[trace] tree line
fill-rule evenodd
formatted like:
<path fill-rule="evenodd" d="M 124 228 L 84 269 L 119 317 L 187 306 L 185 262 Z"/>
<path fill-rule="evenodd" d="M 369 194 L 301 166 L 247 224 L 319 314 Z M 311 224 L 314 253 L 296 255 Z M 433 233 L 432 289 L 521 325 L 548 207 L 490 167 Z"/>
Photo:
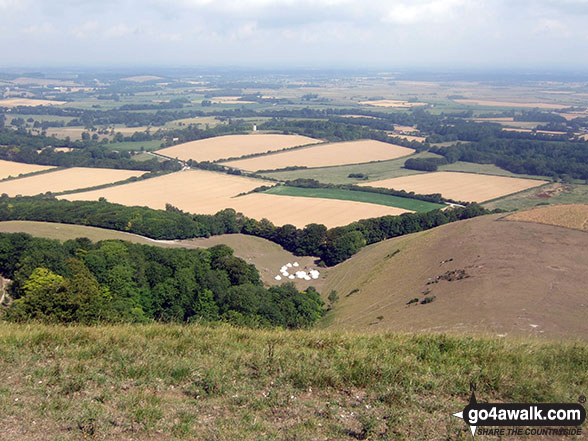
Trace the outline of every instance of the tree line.
<path fill-rule="evenodd" d="M 323 302 L 314 288 L 299 293 L 293 284 L 289 283 L 267 289 L 262 286 L 257 269 L 234 255 L 232 249 L 224 245 L 195 250 L 162 248 L 119 241 L 103 241 L 95 243 L 83 238 L 61 242 L 54 240 L 34 238 L 26 234 L 0 234 L 0 274 L 12 280 L 8 290 L 14 300 L 4 313 L 6 319 L 15 322 L 38 321 L 49 323 L 74 323 L 93 324 L 109 322 L 189 322 L 197 320 L 209 322 L 221 321 L 244 326 L 298 328 L 312 326 L 323 315 Z"/>
<path fill-rule="evenodd" d="M 214 215 L 190 215 L 168 204 L 166 210 L 155 210 L 145 207 L 129 207 L 104 201 L 75 201 L 59 200 L 49 197 L 23 197 L 11 198 L 3 194 L 0 198 L 0 220 L 32 220 L 94 226 L 133 233 L 156 239 L 183 239 L 224 234 L 240 233 L 252 235 L 273 241 L 295 254 L 319 257 L 325 265 L 334 265 L 347 259 L 365 245 L 398 236 L 428 229 L 447 223 L 489 213 L 477 204 L 471 204 L 466 207 L 420 213 L 406 213 L 399 216 L 387 216 L 355 222 L 345 227 L 327 229 L 323 224 L 310 224 L 301 229 L 291 225 L 276 226 L 267 219 L 256 220 L 230 209 L 225 209 Z"/>

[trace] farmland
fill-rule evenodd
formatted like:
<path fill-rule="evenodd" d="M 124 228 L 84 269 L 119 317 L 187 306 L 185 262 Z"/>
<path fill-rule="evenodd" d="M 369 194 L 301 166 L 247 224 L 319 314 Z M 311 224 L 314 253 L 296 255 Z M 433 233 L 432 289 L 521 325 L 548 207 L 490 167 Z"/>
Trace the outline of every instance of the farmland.
<path fill-rule="evenodd" d="M 216 161 L 221 159 L 236 158 L 246 155 L 262 153 L 299 146 L 318 143 L 322 141 L 302 136 L 294 135 L 254 134 L 246 135 L 228 135 L 189 142 L 166 148 L 156 151 L 161 155 L 182 160 L 186 160 L 191 159 L 197 161 Z"/>
<path fill-rule="evenodd" d="M 505 220 L 530 222 L 558 226 L 586 231 L 588 231 L 588 205 L 582 204 L 573 204 L 569 205 L 545 206 L 537 207 L 531 210 L 522 211 L 511 214 L 505 218 Z"/>
<path fill-rule="evenodd" d="M 95 200 L 104 196 L 108 201 L 130 206 L 138 205 L 161 209 L 168 203 L 185 211 L 198 214 L 213 214 L 226 208 L 232 208 L 250 217 L 257 219 L 267 218 L 276 225 L 291 224 L 301 227 L 310 223 L 323 223 L 329 227 L 344 225 L 359 219 L 381 216 L 388 214 L 400 214 L 406 211 L 396 208 L 358 202 L 310 198 L 303 198 L 256 193 L 239 197 L 235 195 L 248 192 L 262 185 L 271 185 L 271 182 L 212 172 L 197 170 L 188 170 L 137 182 L 91 191 L 63 196 L 59 198 L 74 200 Z"/>
<path fill-rule="evenodd" d="M 363 183 L 358 185 L 367 185 L 415 192 L 421 194 L 441 193 L 446 198 L 462 201 L 482 202 L 548 183 L 545 181 L 476 174 L 453 172 L 436 172 L 396 178 L 372 182 L 368 184 Z"/>
<path fill-rule="evenodd" d="M 277 153 L 253 158 L 227 162 L 226 165 L 251 171 L 262 170 L 271 170 L 294 166 L 309 167 L 322 167 L 390 160 L 412 154 L 414 150 L 409 148 L 372 140 L 357 141 L 336 143 L 309 147 L 290 151 Z"/>
<path fill-rule="evenodd" d="M 275 186 L 265 192 L 267 194 L 271 194 L 304 197 L 345 200 L 370 203 L 400 208 L 405 210 L 412 211 L 424 212 L 444 207 L 444 205 L 418 200 L 382 194 L 347 190 L 341 189 L 319 188 L 305 188 L 285 186 Z"/>
<path fill-rule="evenodd" d="M 385 99 L 381 100 L 377 100 L 363 101 L 358 104 L 367 105 L 378 107 L 406 108 L 418 106 L 422 106 L 427 105 L 427 103 L 417 102 L 413 102 L 398 100 L 392 100 Z"/>
<path fill-rule="evenodd" d="M 0 107 L 6 107 L 10 108 L 20 106 L 51 106 L 62 105 L 66 103 L 63 101 L 59 101 L 45 100 L 22 98 L 10 98 L 6 99 L 0 100 Z"/>
<path fill-rule="evenodd" d="M 479 99 L 455 99 L 454 101 L 461 104 L 481 106 L 496 107 L 534 108 L 547 109 L 562 109 L 568 107 L 568 106 L 561 104 L 556 103 L 538 102 L 524 102 L 506 101 Z"/>
<path fill-rule="evenodd" d="M 56 193 L 61 192 L 113 183 L 140 176 L 146 172 L 141 171 L 89 168 L 79 168 L 75 167 L 12 180 L 0 182 L 0 194 L 5 193 L 11 196 L 19 195 L 28 196 L 40 194 L 48 192 Z"/>
<path fill-rule="evenodd" d="M 27 174 L 52 169 L 53 167 L 49 166 L 45 166 L 32 164 L 20 163 L 10 161 L 0 160 L 0 180 L 5 179 L 9 177 L 16 177 L 22 174 Z"/>

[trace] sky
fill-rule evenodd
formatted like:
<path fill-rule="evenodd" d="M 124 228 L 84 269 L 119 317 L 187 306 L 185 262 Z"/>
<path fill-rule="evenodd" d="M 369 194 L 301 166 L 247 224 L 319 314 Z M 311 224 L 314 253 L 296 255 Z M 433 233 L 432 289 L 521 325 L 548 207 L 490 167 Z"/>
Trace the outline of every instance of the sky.
<path fill-rule="evenodd" d="M 0 67 L 55 66 L 155 66 L 178 67 L 203 66 L 236 66 L 270 68 L 438 68 L 584 70 L 588 69 L 588 0 L 96 0 L 0 0 Z"/>

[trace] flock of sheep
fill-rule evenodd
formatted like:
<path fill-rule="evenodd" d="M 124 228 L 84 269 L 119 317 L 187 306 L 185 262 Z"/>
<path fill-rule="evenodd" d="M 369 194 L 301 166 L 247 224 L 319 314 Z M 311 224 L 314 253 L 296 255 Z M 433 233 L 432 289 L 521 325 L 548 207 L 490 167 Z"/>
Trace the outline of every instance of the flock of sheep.
<path fill-rule="evenodd" d="M 280 268 L 280 275 L 276 275 L 275 280 L 279 281 L 283 279 L 288 279 L 293 280 L 297 278 L 302 279 L 309 281 L 312 279 L 318 279 L 320 274 L 318 270 L 311 269 L 307 271 L 298 270 L 296 269 L 300 267 L 298 262 L 288 263 Z M 289 272 L 293 272 L 292 274 Z"/>

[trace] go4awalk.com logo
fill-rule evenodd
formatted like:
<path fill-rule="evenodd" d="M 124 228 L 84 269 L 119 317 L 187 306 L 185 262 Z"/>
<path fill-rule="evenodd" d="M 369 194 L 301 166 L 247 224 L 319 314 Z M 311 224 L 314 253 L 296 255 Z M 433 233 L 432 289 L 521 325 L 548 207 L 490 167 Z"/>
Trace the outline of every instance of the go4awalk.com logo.
<path fill-rule="evenodd" d="M 586 411 L 582 404 L 574 403 L 478 403 L 473 389 L 469 404 L 460 412 L 452 415 L 462 419 L 470 428 L 472 435 L 519 436 L 539 435 L 546 436 L 582 436 L 582 426 L 586 418 Z M 583 395 L 579 400 L 583 404 L 586 400 Z"/>

